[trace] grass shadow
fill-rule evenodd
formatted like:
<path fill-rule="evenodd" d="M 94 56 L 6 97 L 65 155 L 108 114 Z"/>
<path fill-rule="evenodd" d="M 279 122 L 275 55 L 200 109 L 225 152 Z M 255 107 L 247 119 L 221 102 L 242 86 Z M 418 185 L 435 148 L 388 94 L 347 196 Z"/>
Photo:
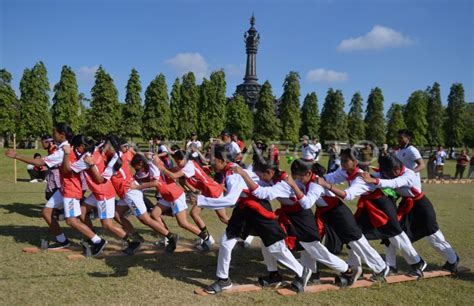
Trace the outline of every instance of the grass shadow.
<path fill-rule="evenodd" d="M 0 236 L 8 237 L 12 237 L 16 242 L 21 243 L 28 243 L 34 246 L 40 246 L 41 239 L 50 239 L 51 235 L 49 231 L 47 226 L 25 226 L 8 225 L 4 226 L 0 226 Z M 78 238 L 79 234 L 71 229 L 63 227 L 63 231 L 68 238 Z"/>
<path fill-rule="evenodd" d="M 6 204 L 0 204 L 0 209 L 3 209 L 7 211 L 3 214 L 11 214 L 16 213 L 27 217 L 31 217 L 35 218 L 37 217 L 41 217 L 42 204 L 29 204 L 14 202 L 16 203 Z"/>

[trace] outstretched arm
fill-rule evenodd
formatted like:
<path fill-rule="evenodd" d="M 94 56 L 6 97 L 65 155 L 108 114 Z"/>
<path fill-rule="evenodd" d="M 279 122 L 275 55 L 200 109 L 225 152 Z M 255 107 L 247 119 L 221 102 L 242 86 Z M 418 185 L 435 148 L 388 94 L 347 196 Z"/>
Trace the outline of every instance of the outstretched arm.
<path fill-rule="evenodd" d="M 46 164 L 43 158 L 36 159 L 31 157 L 22 156 L 18 155 L 17 154 L 16 150 L 8 149 L 5 153 L 6 156 L 10 158 L 18 160 L 28 164 L 31 164 L 38 167 L 45 166 Z"/>

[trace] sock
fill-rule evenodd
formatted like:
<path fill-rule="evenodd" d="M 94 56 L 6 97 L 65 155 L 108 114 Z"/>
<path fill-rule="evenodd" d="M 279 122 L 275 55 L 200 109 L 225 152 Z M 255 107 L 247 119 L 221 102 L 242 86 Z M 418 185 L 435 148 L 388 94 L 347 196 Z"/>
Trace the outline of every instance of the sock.
<path fill-rule="evenodd" d="M 101 242 L 102 239 L 97 235 L 94 235 L 91 239 L 91 240 L 93 244 L 97 244 Z"/>
<path fill-rule="evenodd" d="M 207 231 L 201 231 L 201 232 L 199 235 L 198 233 L 198 237 L 204 240 L 208 240 L 209 239 L 209 235 Z"/>
<path fill-rule="evenodd" d="M 171 239 L 172 239 L 172 235 L 173 235 L 170 231 L 166 236 L 166 238 Z"/>
<path fill-rule="evenodd" d="M 56 240 L 60 243 L 64 243 L 66 240 L 67 239 L 65 235 L 64 234 L 64 233 L 59 234 L 61 235 L 56 236 Z"/>

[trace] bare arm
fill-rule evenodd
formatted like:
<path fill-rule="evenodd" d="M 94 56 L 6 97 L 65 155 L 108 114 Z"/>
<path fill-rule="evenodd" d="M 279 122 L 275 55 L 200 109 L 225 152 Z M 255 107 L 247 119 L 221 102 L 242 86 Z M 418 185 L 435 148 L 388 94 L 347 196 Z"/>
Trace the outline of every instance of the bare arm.
<path fill-rule="evenodd" d="M 6 156 L 10 158 L 18 160 L 28 164 L 31 164 L 38 167 L 45 166 L 46 164 L 42 158 L 38 159 L 37 159 L 30 157 L 23 156 L 17 155 L 16 150 L 8 149 L 5 153 Z"/>
<path fill-rule="evenodd" d="M 160 159 L 159 156 L 161 155 L 154 155 L 153 158 L 153 164 L 163 173 L 174 180 L 176 180 L 184 176 L 184 172 L 181 170 L 176 171 L 178 172 L 173 172 L 166 168 L 163 163 Z"/>
<path fill-rule="evenodd" d="M 60 167 L 61 171 L 63 174 L 67 174 L 72 173 L 71 165 L 70 162 L 70 158 L 69 156 L 71 152 L 71 148 L 70 145 L 67 144 L 63 146 L 64 155 L 63 160 L 63 161 Z"/>
<path fill-rule="evenodd" d="M 148 182 L 137 185 L 133 183 L 131 183 L 128 187 L 133 190 L 140 190 L 152 188 L 156 188 L 158 183 L 157 179 L 152 181 Z"/>
<path fill-rule="evenodd" d="M 346 196 L 346 192 L 335 187 L 322 178 L 318 178 L 318 184 L 324 188 L 334 193 L 334 194 L 342 199 L 344 199 Z"/>
<path fill-rule="evenodd" d="M 415 163 L 418 165 L 412 170 L 415 172 L 419 172 L 425 168 L 425 164 L 422 158 L 415 160 Z"/>

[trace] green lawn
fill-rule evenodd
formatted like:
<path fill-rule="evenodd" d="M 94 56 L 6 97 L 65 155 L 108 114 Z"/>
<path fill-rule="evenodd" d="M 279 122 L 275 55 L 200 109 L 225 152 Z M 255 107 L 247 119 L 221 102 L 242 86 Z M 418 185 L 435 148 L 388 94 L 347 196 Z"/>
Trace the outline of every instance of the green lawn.
<path fill-rule="evenodd" d="M 23 181 L 16 184 L 12 182 L 13 161 L 4 157 L 4 151 L 0 149 L 0 304 L 10 305 L 27 304 L 113 304 L 218 304 L 421 304 L 471 304 L 474 298 L 474 276 L 472 272 L 453 277 L 445 277 L 401 284 L 375 286 L 368 289 L 352 289 L 316 294 L 304 294 L 289 298 L 282 297 L 272 290 L 264 290 L 258 293 L 198 297 L 193 294 L 194 287 L 213 281 L 215 275 L 216 253 L 177 253 L 169 255 L 145 255 L 76 261 L 69 261 L 64 254 L 43 253 L 37 254 L 22 253 L 21 248 L 39 244 L 41 238 L 49 237 L 45 223 L 40 218 L 40 211 L 44 203 L 44 183 L 33 184 Z M 457 251 L 464 266 L 474 268 L 474 226 L 474 204 L 473 185 L 425 185 L 424 190 L 436 207 L 440 226 L 448 240 Z M 231 276 L 235 283 L 255 282 L 256 276 L 266 272 L 257 244 L 250 250 L 234 249 Z M 429 269 L 437 269 L 444 263 L 443 259 L 431 249 L 424 240 L 414 245 L 429 265 Z M 212 212 L 205 210 L 204 215 L 212 234 L 217 240 L 225 229 Z M 177 231 L 185 241 L 193 239 L 192 235 L 178 229 L 174 220 L 167 218 L 167 222 L 173 231 Z M 148 241 L 156 240 L 150 231 L 133 220 Z M 27 179 L 26 166 L 18 162 L 19 179 Z M 67 233 L 76 243 L 80 237 L 67 229 Z M 327 269 L 322 267 L 323 275 L 334 275 Z M 449 161 L 446 172 L 450 173 L 454 166 Z M 407 269 L 400 257 L 400 269 Z M 372 243 L 380 250 L 379 243 Z M 283 161 L 284 169 L 289 166 Z M 33 154 L 31 150 L 22 153 Z M 352 209 L 355 203 L 350 203 Z"/>

